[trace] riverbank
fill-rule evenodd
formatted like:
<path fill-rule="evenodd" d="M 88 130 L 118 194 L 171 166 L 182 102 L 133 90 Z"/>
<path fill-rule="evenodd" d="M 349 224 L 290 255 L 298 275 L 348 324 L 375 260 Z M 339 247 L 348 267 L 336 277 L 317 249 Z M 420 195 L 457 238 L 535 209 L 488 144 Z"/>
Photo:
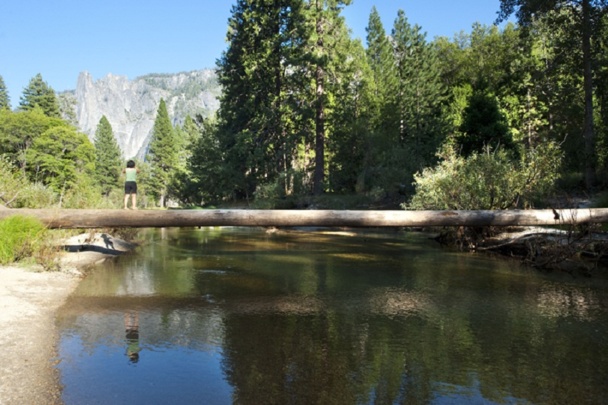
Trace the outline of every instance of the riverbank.
<path fill-rule="evenodd" d="M 0 266 L 0 405 L 27 404 L 61 404 L 61 388 L 58 371 L 55 367 L 58 360 L 57 355 L 58 334 L 55 324 L 55 314 L 75 289 L 82 278 L 86 269 L 125 252 L 134 249 L 134 245 L 106 234 L 92 234 L 88 233 L 73 237 L 63 242 L 66 249 L 61 255 L 59 260 L 61 271 L 46 272 L 36 267 Z"/>

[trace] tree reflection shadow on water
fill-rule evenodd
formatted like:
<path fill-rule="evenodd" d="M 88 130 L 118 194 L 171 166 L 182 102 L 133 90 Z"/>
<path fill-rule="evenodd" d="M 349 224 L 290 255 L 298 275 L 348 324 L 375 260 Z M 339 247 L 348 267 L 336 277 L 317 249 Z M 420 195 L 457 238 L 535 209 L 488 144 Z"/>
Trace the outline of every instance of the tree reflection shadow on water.
<path fill-rule="evenodd" d="M 608 378 L 608 358 L 598 355 L 608 344 L 608 288 L 600 282 L 554 280 L 549 275 L 506 269 L 500 261 L 436 249 L 420 239 L 390 233 L 380 236 L 287 234 L 229 230 L 209 232 L 184 230 L 142 249 L 140 257 L 124 257 L 90 275 L 68 301 L 59 322 L 67 341 L 77 335 L 83 353 L 111 353 L 100 363 L 80 361 L 81 353 L 66 354 L 61 364 L 67 398 L 82 385 L 93 391 L 86 394 L 109 403 L 119 390 L 138 389 L 146 393 L 130 397 L 141 402 L 143 397 L 160 402 L 180 394 L 186 403 L 203 394 L 217 392 L 217 403 L 257 404 L 530 403 L 602 403 L 606 394 L 604 385 Z M 143 346 L 146 360 L 127 370 L 114 365 L 114 346 L 124 363 L 125 336 L 128 350 L 131 336 L 140 353 Z M 86 384 L 89 375 L 108 384 Z"/>
<path fill-rule="evenodd" d="M 141 349 L 139 339 L 139 315 L 137 311 L 130 311 L 125 313 L 124 317 L 126 340 L 127 348 L 126 353 L 131 363 L 138 363 Z"/>

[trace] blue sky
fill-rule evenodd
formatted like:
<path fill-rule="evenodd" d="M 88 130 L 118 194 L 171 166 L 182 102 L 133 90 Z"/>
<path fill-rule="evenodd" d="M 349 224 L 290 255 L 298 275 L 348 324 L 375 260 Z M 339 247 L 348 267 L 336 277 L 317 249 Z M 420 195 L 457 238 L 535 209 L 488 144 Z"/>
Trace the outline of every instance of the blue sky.
<path fill-rule="evenodd" d="M 96 80 L 110 73 L 126 76 L 130 79 L 149 73 L 174 73 L 215 67 L 215 62 L 226 48 L 225 38 L 227 23 L 234 0 L 96 0 L 3 0 L 0 4 L 0 73 L 7 87 L 13 108 L 18 105 L 23 89 L 36 74 L 40 73 L 45 81 L 57 92 L 74 89 L 80 72 L 88 71 Z M 437 36 L 451 37 L 461 31 L 470 32 L 473 23 L 492 24 L 496 17 L 500 0 L 352 0 L 352 4 L 344 9 L 343 14 L 354 37 L 365 39 L 369 14 L 374 4 L 380 14 L 386 31 L 390 32 L 399 9 L 404 10 L 410 23 L 420 25 L 430 41 Z"/>

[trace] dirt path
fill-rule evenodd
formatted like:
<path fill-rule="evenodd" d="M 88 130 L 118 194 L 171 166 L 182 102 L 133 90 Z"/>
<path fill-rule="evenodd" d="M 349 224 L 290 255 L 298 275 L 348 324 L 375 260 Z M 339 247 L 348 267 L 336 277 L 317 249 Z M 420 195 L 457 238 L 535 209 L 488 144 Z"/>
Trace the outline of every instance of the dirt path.
<path fill-rule="evenodd" d="M 61 389 L 58 371 L 55 367 L 57 360 L 58 333 L 55 323 L 55 314 L 78 285 L 83 275 L 78 270 L 116 255 L 102 250 L 93 251 L 65 253 L 62 262 L 63 271 L 53 272 L 44 272 L 18 267 L 0 267 L 0 405 L 42 404 L 47 405 L 61 404 Z M 128 250 L 128 244 L 114 239 L 115 244 L 124 247 L 121 251 Z"/>

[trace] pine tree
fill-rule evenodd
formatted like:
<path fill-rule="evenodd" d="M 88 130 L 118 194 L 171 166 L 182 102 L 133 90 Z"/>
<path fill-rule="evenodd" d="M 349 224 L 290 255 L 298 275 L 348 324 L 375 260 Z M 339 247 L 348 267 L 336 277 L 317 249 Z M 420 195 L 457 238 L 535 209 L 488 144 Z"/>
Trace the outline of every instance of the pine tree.
<path fill-rule="evenodd" d="M 188 168 L 188 161 L 192 158 L 193 150 L 200 135 L 199 129 L 193 119 L 188 115 L 185 119 L 182 128 L 178 127 L 174 128 L 176 147 L 176 163 L 173 171 L 172 180 L 169 184 L 168 193 L 179 200 L 180 202 L 188 204 L 192 202 L 189 194 L 191 190 L 188 189 L 188 185 L 191 174 Z"/>
<path fill-rule="evenodd" d="M 462 154 L 467 157 L 474 153 L 481 153 L 489 147 L 493 151 L 500 147 L 508 149 L 514 149 L 513 143 L 505 117 L 500 111 L 495 97 L 481 91 L 477 91 L 470 97 L 468 105 L 465 109 L 463 116 L 463 122 L 460 128 L 462 136 L 457 139 L 458 144 Z"/>
<path fill-rule="evenodd" d="M 10 109 L 10 98 L 4 80 L 2 76 L 0 76 L 0 109 Z"/>
<path fill-rule="evenodd" d="M 96 130 L 94 142 L 95 150 L 96 172 L 97 183 L 101 186 L 103 194 L 108 195 L 110 191 L 118 185 L 122 162 L 122 156 L 120 148 L 113 133 L 111 125 L 104 114 L 100 120 Z"/>
<path fill-rule="evenodd" d="M 313 195 L 321 195 L 326 187 L 325 183 L 326 165 L 326 145 L 328 124 L 327 120 L 330 109 L 330 82 L 340 80 L 338 72 L 339 63 L 335 63 L 341 47 L 345 47 L 344 28 L 344 19 L 340 14 L 343 7 L 350 4 L 351 0 L 306 0 L 305 14 L 306 18 L 304 24 L 309 27 L 308 31 L 304 31 L 307 51 L 304 59 L 309 63 L 306 67 L 311 73 L 311 79 L 314 86 L 312 90 L 312 99 L 314 126 L 314 159 L 313 182 Z"/>
<path fill-rule="evenodd" d="M 604 0 L 548 0 L 544 1 L 532 0 L 501 0 L 499 21 L 506 20 L 511 14 L 515 13 L 520 24 L 527 28 L 538 19 L 557 11 L 566 10 L 575 14 L 577 21 L 577 26 L 570 34 L 577 36 L 580 41 L 578 47 L 582 53 L 582 62 L 581 71 L 584 83 L 583 92 L 585 111 L 582 129 L 584 144 L 584 157 L 583 162 L 586 186 L 590 191 L 596 184 L 596 165 L 597 161 L 596 140 L 594 125 L 594 100 L 593 67 L 596 59 L 592 51 L 592 43 L 599 35 L 602 25 L 600 20 L 607 10 L 608 6 L 608 1 Z M 564 52 L 569 53 L 573 50 L 569 49 Z"/>
<path fill-rule="evenodd" d="M 176 166 L 178 153 L 175 131 L 171 123 L 164 99 L 161 98 L 152 132 L 147 159 L 151 167 L 151 190 L 154 196 L 158 198 L 160 207 L 166 207 L 169 184 Z"/>
<path fill-rule="evenodd" d="M 20 100 L 20 109 L 26 111 L 32 110 L 35 106 L 39 106 L 47 116 L 60 118 L 60 112 L 57 98 L 54 91 L 42 78 L 41 74 L 37 74 L 34 78 L 31 79 L 27 87 L 23 89 L 23 94 Z"/>
<path fill-rule="evenodd" d="M 374 80 L 374 75 L 368 63 L 365 49 L 359 40 L 354 41 L 348 40 L 345 48 L 341 50 L 342 56 L 335 61 L 339 63 L 339 80 L 331 85 L 333 103 L 328 119 L 330 126 L 330 134 L 327 145 L 328 154 L 328 180 L 329 190 L 342 193 L 361 193 L 368 190 L 370 173 L 367 167 L 372 162 L 373 144 L 373 122 L 378 119 L 378 108 L 377 87 Z"/>
<path fill-rule="evenodd" d="M 188 159 L 187 168 L 189 176 L 185 183 L 184 193 L 182 199 L 187 203 L 199 205 L 205 205 L 222 199 L 225 195 L 225 190 L 229 189 L 230 185 L 226 183 L 232 178 L 224 173 L 228 167 L 223 159 L 224 155 L 220 146 L 213 123 L 208 119 L 202 119 L 197 121 L 200 128 L 199 136 L 192 146 L 192 156 Z"/>
<path fill-rule="evenodd" d="M 395 61 L 391 44 L 381 21 L 379 14 L 374 6 L 370 14 L 367 30 L 367 47 L 366 52 L 369 64 L 373 73 L 373 79 L 375 86 L 375 102 L 377 106 L 378 115 L 376 118 L 379 127 L 383 127 L 385 121 L 383 116 L 387 111 L 387 102 L 396 89 L 396 76 Z"/>
<path fill-rule="evenodd" d="M 445 130 L 443 127 L 442 106 L 446 98 L 446 91 L 442 83 L 440 67 L 435 50 L 432 45 L 426 42 L 426 36 L 418 25 L 411 26 L 408 22 L 404 12 L 400 9 L 392 31 L 392 36 L 398 81 L 396 90 L 390 98 L 395 114 L 390 118 L 397 129 L 398 138 L 394 139 L 395 145 L 401 145 L 406 149 L 408 166 L 405 173 L 413 174 L 432 162 L 436 151 Z M 405 184 L 410 184 L 409 179 L 404 179 Z"/>
<path fill-rule="evenodd" d="M 291 28 L 293 16 L 301 6 L 301 0 L 240 0 L 233 6 L 227 37 L 230 46 L 218 62 L 218 74 L 223 90 L 218 118 L 218 134 L 222 148 L 226 152 L 225 160 L 231 168 L 229 172 L 234 189 L 229 191 L 239 198 L 249 198 L 261 183 L 273 182 L 279 177 L 279 173 L 289 166 L 293 148 L 293 144 L 286 129 L 289 119 L 285 109 L 289 92 L 286 83 L 290 67 L 291 49 L 297 46 L 298 39 L 290 36 L 295 30 Z"/>

